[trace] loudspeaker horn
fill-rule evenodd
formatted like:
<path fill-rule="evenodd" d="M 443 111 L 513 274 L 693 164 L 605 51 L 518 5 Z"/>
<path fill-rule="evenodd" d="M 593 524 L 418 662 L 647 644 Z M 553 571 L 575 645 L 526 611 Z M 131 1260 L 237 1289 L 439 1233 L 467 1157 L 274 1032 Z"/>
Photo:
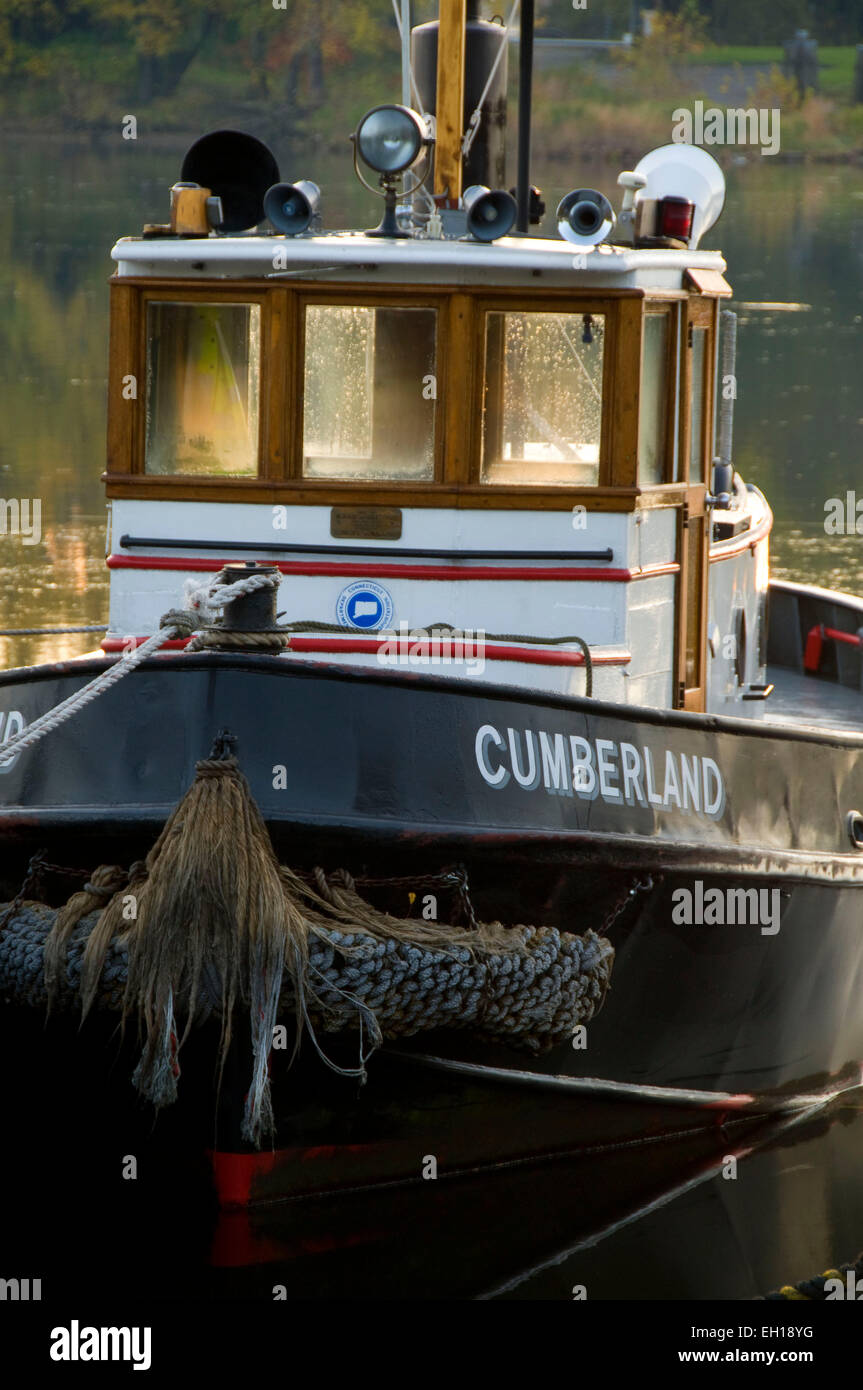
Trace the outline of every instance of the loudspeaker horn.
<path fill-rule="evenodd" d="M 256 227 L 264 218 L 264 198 L 267 190 L 279 181 L 279 168 L 270 150 L 253 136 L 233 130 L 219 130 L 201 137 L 187 152 L 182 165 L 181 180 L 193 182 L 210 189 L 213 195 L 221 199 L 223 215 L 219 230 L 227 232 L 238 232 Z"/>
<path fill-rule="evenodd" d="M 492 190 L 483 185 L 473 185 L 464 191 L 462 200 L 467 219 L 467 230 L 477 239 L 484 242 L 490 242 L 508 234 L 517 218 L 517 205 L 515 199 L 505 190 Z"/>
<path fill-rule="evenodd" d="M 558 230 L 561 237 L 574 244 L 582 246 L 592 246 L 605 241 L 613 229 L 616 219 L 611 203 L 601 192 L 591 189 L 577 189 L 566 195 L 561 201 L 557 210 Z"/>
<path fill-rule="evenodd" d="M 295 184 L 277 183 L 268 190 L 264 199 L 264 213 L 276 230 L 290 236 L 294 236 L 307 230 L 319 210 L 320 202 L 320 188 L 313 181 L 301 180 Z"/>

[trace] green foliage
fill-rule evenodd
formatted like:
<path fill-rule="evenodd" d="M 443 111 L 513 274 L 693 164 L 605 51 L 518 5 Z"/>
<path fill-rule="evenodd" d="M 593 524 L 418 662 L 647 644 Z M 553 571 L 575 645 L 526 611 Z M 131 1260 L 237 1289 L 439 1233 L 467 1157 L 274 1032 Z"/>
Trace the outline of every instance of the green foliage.
<path fill-rule="evenodd" d="M 656 7 L 671 13 L 677 13 L 687 5 L 694 7 L 706 19 L 711 40 L 716 44 L 757 45 L 779 44 L 793 36 L 797 28 L 806 28 L 818 42 L 835 45 L 863 43 L 863 14 L 859 0 L 770 0 L 662 0 L 656 0 Z"/>

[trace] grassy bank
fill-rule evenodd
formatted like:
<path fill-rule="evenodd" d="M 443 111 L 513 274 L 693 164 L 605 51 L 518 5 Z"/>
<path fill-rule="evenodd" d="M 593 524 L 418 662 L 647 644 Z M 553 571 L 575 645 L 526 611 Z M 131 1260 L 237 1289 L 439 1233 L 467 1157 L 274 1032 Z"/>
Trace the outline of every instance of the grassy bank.
<path fill-rule="evenodd" d="M 96 44 L 85 36 L 60 39 L 27 57 L 16 78 L 0 89 L 0 126 L 4 131 L 110 133 L 118 131 L 126 113 L 136 115 L 140 137 L 233 125 L 329 149 L 341 148 L 359 114 L 377 101 L 398 98 L 400 61 L 393 42 L 376 54 L 325 68 L 321 89 L 311 92 L 286 70 L 254 64 L 243 50 L 225 52 L 225 45 L 205 45 L 186 70 L 171 95 L 139 101 L 135 57 L 127 45 Z M 706 47 L 672 55 L 642 46 L 615 59 L 572 57 L 563 65 L 536 68 L 534 117 L 535 140 L 551 155 L 568 152 L 577 138 L 582 153 L 597 158 L 631 157 L 671 139 L 673 111 L 702 98 L 708 105 L 779 108 L 781 112 L 781 158 L 863 158 L 863 104 L 853 104 L 855 48 L 821 48 L 819 90 L 800 101 L 793 84 L 781 74 L 782 52 L 778 47 Z M 734 152 L 746 158 L 760 157 L 756 150 L 744 148 Z M 511 85 L 514 100 L 517 85 L 512 64 Z"/>
<path fill-rule="evenodd" d="M 551 154 L 566 155 L 577 131 L 580 155 L 587 153 L 598 159 L 629 158 L 672 139 L 673 113 L 680 108 L 692 110 L 697 99 L 709 106 L 778 109 L 781 113 L 781 147 L 775 158 L 849 160 L 863 159 L 863 104 L 852 103 L 855 55 L 854 48 L 822 49 L 818 92 L 809 92 L 802 102 L 793 82 L 782 74 L 782 49 L 757 47 L 733 48 L 703 48 L 672 63 L 655 54 L 626 56 L 614 62 L 579 62 L 577 72 L 555 69 L 539 75 L 536 82 L 535 125 L 536 139 Z M 716 157 L 761 158 L 758 147 L 711 148 Z"/>

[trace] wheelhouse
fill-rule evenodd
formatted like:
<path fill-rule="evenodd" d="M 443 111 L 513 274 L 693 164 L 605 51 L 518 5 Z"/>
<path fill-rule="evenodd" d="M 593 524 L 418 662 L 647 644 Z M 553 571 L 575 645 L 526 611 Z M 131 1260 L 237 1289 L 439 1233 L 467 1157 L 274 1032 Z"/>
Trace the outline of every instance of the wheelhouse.
<path fill-rule="evenodd" d="M 167 581 L 243 557 L 279 563 L 285 575 L 279 608 L 343 659 L 367 658 L 344 639 L 365 629 L 338 605 L 349 580 L 387 588 L 368 633 L 445 624 L 454 629 L 521 637 L 534 652 L 520 664 L 505 658 L 487 677 L 575 692 L 585 683 L 576 636 L 591 645 L 599 694 L 640 704 L 706 708 L 710 468 L 714 453 L 718 327 L 721 300 L 730 293 L 719 253 L 602 247 L 575 258 L 566 243 L 506 238 L 492 246 L 333 234 L 298 238 L 247 236 L 180 242 L 125 238 L 114 250 L 107 490 L 113 509 L 111 646 L 151 630 L 167 595 Z"/>

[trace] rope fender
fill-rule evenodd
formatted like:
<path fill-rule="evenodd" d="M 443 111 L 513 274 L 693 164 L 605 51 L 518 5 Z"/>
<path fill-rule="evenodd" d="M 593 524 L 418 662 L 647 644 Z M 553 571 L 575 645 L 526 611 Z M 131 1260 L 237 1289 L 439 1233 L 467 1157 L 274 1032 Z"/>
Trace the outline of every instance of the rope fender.
<path fill-rule="evenodd" d="M 535 1053 L 561 1043 L 602 1007 L 615 955 L 608 939 L 591 930 L 580 936 L 550 928 L 476 921 L 462 872 L 446 875 L 457 890 L 466 926 L 394 917 L 365 901 L 348 873 L 317 871 L 305 878 L 278 862 L 261 815 L 233 753 L 234 737 L 223 730 L 147 856 L 127 870 L 103 864 L 60 910 L 33 900 L 37 872 L 34 862 L 15 901 L 0 908 L 0 994 L 35 1007 L 109 1008 L 136 1019 L 145 1044 L 133 1080 L 142 1095 L 159 1107 L 176 1100 L 180 1050 L 194 1023 L 215 1014 L 221 1025 L 218 1065 L 221 1079 L 239 1006 L 248 1013 L 254 1069 L 243 1119 L 243 1136 L 256 1143 L 273 1128 L 268 1065 L 278 1018 L 288 1014 L 294 1022 L 294 1058 L 304 1033 L 329 1067 L 364 1079 L 367 1056 L 382 1041 L 436 1028 L 464 1028 Z M 343 1069 L 324 1054 L 316 1035 L 351 1028 L 360 1031 L 360 1053 L 357 1068 Z"/>

